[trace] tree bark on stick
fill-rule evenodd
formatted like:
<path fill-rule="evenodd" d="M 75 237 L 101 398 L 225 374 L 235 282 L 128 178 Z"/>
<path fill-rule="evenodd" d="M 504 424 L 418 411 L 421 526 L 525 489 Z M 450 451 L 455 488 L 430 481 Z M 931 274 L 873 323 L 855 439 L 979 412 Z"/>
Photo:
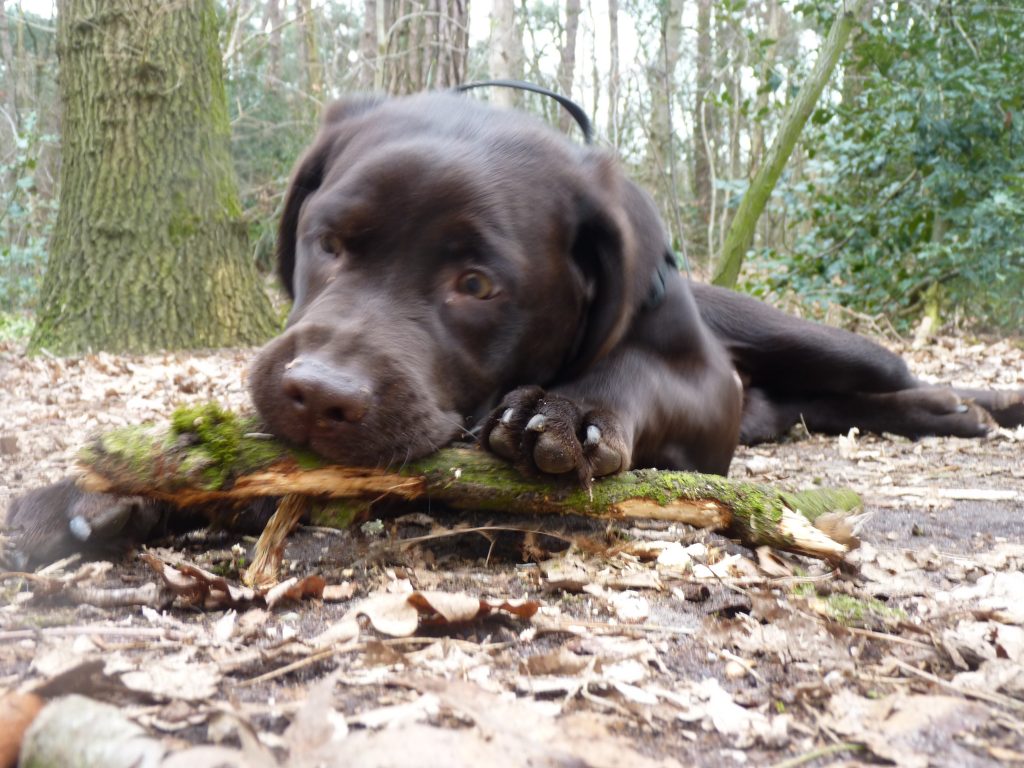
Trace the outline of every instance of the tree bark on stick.
<path fill-rule="evenodd" d="M 799 137 L 834 69 L 850 35 L 860 10 L 866 0 L 841 0 L 841 7 L 825 41 L 813 69 L 784 116 L 780 129 L 767 154 L 764 163 L 755 176 L 742 200 L 725 238 L 720 259 L 713 280 L 714 284 L 730 288 L 735 286 L 744 257 L 752 244 L 757 222 L 796 144 Z"/>
<path fill-rule="evenodd" d="M 402 500 L 429 499 L 455 508 L 546 515 L 572 514 L 603 519 L 663 519 L 730 532 L 752 547 L 764 545 L 838 562 L 850 548 L 849 542 L 835 541 L 812 525 L 808 517 L 859 507 L 859 500 L 853 492 L 824 490 L 791 494 L 768 487 L 688 472 L 638 470 L 599 480 L 589 490 L 558 479 L 524 478 L 507 463 L 476 449 L 448 448 L 396 470 L 346 467 L 328 464 L 312 455 L 292 450 L 261 432 L 255 420 L 230 414 L 210 405 L 176 411 L 169 427 L 128 427 L 103 434 L 83 450 L 80 459 L 88 471 L 82 481 L 87 490 L 157 498 L 181 507 L 233 499 L 278 496 L 287 497 L 286 520 L 271 521 L 285 536 L 298 515 L 294 496 L 348 499 L 365 502 L 384 497 Z M 317 518 L 318 524 L 344 528 L 352 522 L 351 514 Z M 265 554 L 281 544 L 281 538 L 267 537 L 260 547 Z"/>

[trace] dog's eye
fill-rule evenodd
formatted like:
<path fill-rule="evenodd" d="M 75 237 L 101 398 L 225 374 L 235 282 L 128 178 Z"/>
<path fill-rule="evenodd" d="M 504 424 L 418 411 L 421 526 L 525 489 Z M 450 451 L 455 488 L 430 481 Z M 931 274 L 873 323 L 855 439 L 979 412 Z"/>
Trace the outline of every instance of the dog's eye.
<path fill-rule="evenodd" d="M 325 234 L 320 239 L 320 248 L 326 253 L 337 256 L 341 255 L 344 249 L 344 245 L 340 237 L 335 234 Z"/>
<path fill-rule="evenodd" d="M 494 293 L 494 286 L 490 278 L 481 272 L 474 270 L 469 270 L 461 274 L 456 281 L 456 290 L 460 293 L 470 296 L 477 299 L 487 299 L 492 297 Z"/>

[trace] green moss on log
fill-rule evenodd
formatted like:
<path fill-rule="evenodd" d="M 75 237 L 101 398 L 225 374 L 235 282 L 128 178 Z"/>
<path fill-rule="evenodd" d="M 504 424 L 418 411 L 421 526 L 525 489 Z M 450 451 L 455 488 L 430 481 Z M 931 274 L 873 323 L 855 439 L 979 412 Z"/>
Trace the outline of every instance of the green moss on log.
<path fill-rule="evenodd" d="M 292 452 L 278 442 L 259 432 L 260 425 L 255 416 L 240 416 L 211 403 L 181 407 L 171 414 L 169 427 L 146 424 L 114 430 L 101 435 L 79 452 L 79 461 L 102 474 L 116 473 L 120 477 L 129 476 L 140 492 L 147 487 L 171 490 L 192 487 L 210 491 L 228 490 L 236 478 L 292 457 Z"/>

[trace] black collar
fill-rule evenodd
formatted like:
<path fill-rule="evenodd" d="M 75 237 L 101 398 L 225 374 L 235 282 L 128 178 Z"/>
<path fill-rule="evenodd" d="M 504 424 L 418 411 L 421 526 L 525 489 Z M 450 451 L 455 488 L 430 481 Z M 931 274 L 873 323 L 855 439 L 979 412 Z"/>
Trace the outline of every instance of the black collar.
<path fill-rule="evenodd" d="M 495 79 L 461 84 L 455 87 L 455 91 L 462 92 L 475 88 L 493 86 L 509 88 L 537 93 L 553 99 L 559 103 L 574 119 L 582 132 L 585 144 L 591 144 L 593 140 L 593 132 L 591 122 L 584 109 L 569 98 L 547 88 L 523 81 L 504 79 Z"/>

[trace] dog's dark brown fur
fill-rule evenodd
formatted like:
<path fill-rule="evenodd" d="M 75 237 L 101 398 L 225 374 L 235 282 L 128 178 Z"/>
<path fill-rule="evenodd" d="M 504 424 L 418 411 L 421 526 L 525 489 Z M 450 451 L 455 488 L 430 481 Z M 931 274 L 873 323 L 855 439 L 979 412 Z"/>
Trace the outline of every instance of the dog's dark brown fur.
<path fill-rule="evenodd" d="M 465 97 L 437 93 L 390 100 L 362 97 L 331 107 L 314 144 L 299 163 L 287 195 L 279 233 L 279 275 L 295 302 L 286 331 L 259 352 L 251 376 L 252 399 L 272 432 L 342 463 L 393 465 L 428 453 L 477 425 L 483 445 L 529 472 L 567 475 L 583 481 L 636 466 L 727 472 L 736 443 L 776 439 L 801 418 L 812 431 L 844 432 L 850 428 L 897 434 L 983 436 L 995 425 L 1024 422 L 1022 393 L 967 392 L 921 385 L 898 357 L 857 335 L 796 319 L 736 293 L 690 283 L 666 263 L 666 238 L 654 205 L 607 153 L 577 146 L 529 116 L 485 106 Z M 32 518 L 14 519 L 30 531 L 59 529 L 70 501 L 57 496 L 49 522 L 35 499 Z"/>

